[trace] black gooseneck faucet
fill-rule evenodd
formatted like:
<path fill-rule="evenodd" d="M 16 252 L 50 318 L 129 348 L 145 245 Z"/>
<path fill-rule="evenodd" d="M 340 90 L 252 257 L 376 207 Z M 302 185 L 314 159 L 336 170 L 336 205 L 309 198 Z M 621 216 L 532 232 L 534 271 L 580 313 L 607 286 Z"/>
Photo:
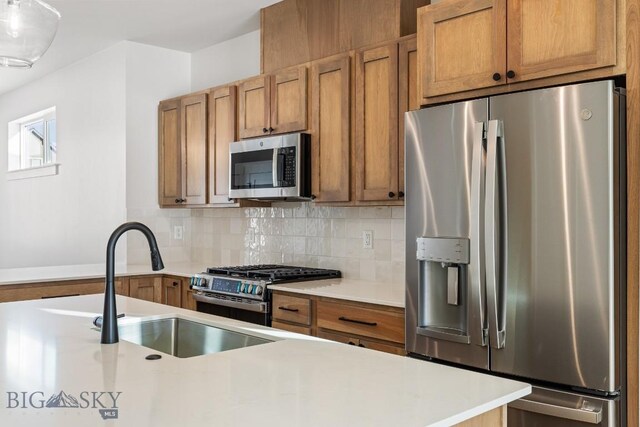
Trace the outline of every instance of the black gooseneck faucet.
<path fill-rule="evenodd" d="M 164 266 L 157 244 L 155 237 L 151 230 L 143 224 L 138 222 L 129 222 L 121 225 L 113 232 L 108 241 L 106 257 L 106 274 L 105 295 L 103 317 L 101 332 L 101 344 L 113 344 L 119 342 L 117 323 L 117 315 L 114 280 L 115 270 L 115 250 L 116 244 L 121 235 L 130 230 L 137 230 L 143 233 L 147 239 L 151 253 L 151 262 L 153 271 L 163 270 Z"/>

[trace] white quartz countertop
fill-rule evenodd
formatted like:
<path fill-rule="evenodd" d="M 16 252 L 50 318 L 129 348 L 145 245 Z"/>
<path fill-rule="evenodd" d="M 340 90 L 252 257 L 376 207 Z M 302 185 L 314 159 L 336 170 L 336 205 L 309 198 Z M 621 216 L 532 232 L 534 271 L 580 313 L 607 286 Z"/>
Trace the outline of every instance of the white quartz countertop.
<path fill-rule="evenodd" d="M 113 345 L 99 345 L 99 331 L 92 329 L 91 319 L 101 311 L 103 302 L 101 294 L 74 297 L 0 304 L 0 412 L 2 425 L 41 426 L 83 426 L 104 424 L 98 409 L 114 409 L 109 392 L 117 396 L 118 420 L 106 422 L 111 425 L 136 426 L 391 426 L 450 426 L 530 394 L 531 387 L 527 384 L 418 360 L 336 343 L 209 315 L 124 297 L 117 296 L 118 311 L 127 315 L 121 322 L 134 323 L 144 320 L 176 316 L 269 339 L 275 342 L 240 349 L 183 359 L 164 354 L 160 360 L 148 361 L 145 356 L 157 352 L 123 340 Z M 76 398 L 80 407 L 39 408 L 53 395 L 62 392 Z"/>
<path fill-rule="evenodd" d="M 0 269 L 0 286 L 17 284 L 36 283 L 71 280 L 91 279 L 104 278 L 106 273 L 105 264 L 84 264 L 77 265 Z M 189 277 L 194 274 L 207 270 L 204 265 L 192 263 L 185 263 L 181 264 L 167 264 L 163 270 L 158 272 L 153 271 L 150 264 L 139 265 L 123 264 L 117 264 L 115 270 L 117 276 L 129 276 L 155 274 L 164 274 L 178 276 Z"/>
<path fill-rule="evenodd" d="M 348 279 L 341 278 L 339 279 L 330 279 L 274 285 L 270 285 L 268 289 L 282 291 L 347 300 L 405 308 L 405 288 L 404 283 L 382 283 Z"/>

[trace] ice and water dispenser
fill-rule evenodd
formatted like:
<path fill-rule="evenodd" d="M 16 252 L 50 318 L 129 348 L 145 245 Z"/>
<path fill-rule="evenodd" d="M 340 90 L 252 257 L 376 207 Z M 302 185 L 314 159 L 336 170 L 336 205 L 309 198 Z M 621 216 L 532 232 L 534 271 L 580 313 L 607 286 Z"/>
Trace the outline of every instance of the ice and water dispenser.
<path fill-rule="evenodd" d="M 420 335 L 462 343 L 469 343 L 467 311 L 468 313 L 468 281 L 470 256 L 469 255 L 470 246 L 469 239 L 463 238 L 428 237 L 417 238 L 417 251 L 416 256 L 419 263 L 419 308 L 417 333 Z"/>

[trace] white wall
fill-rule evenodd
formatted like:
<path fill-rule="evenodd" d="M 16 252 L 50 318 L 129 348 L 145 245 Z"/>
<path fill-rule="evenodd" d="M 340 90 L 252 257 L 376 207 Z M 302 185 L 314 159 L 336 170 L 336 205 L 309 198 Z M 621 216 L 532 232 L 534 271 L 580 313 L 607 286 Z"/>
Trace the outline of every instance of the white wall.
<path fill-rule="evenodd" d="M 103 262 L 108 235 L 125 217 L 125 45 L 121 43 L 53 73 L 35 82 L 3 95 L 0 101 L 0 268 Z M 57 160 L 60 164 L 60 175 L 11 181 L 7 181 L 7 122 L 52 106 L 57 106 L 58 146 Z M 121 250 L 119 258 L 123 261 L 125 253 Z"/>
<path fill-rule="evenodd" d="M 224 84 L 229 82 L 254 76 L 260 74 L 260 31 L 258 30 L 227 41 L 214 45 L 191 54 L 191 91 L 196 91 Z"/>
<path fill-rule="evenodd" d="M 127 88 L 126 95 L 126 156 L 127 220 L 143 222 L 153 230 L 165 261 L 170 262 L 188 261 L 190 254 L 190 212 L 186 210 L 158 209 L 158 194 L 157 106 L 159 101 L 188 93 L 190 89 L 190 54 L 182 52 L 136 43 L 128 42 L 127 46 L 126 75 Z M 129 233 L 127 242 L 128 250 L 127 260 L 131 263 L 149 263 L 148 243 L 140 233 Z M 184 239 L 174 241 L 170 232 L 175 224 L 185 227 Z"/>
<path fill-rule="evenodd" d="M 162 221 L 163 217 L 184 216 L 185 212 L 164 211 L 157 214 L 157 105 L 160 100 L 187 93 L 190 88 L 190 54 L 129 42 L 121 42 L 110 48 L 51 74 L 42 79 L 0 97 L 0 200 L 8 201 L 0 205 L 0 268 L 95 263 L 104 263 L 106 243 L 112 230 L 127 219 L 140 219 L 138 214 L 142 213 L 146 223 L 159 235 L 159 243 L 178 252 L 191 253 L 188 238 L 174 246 L 168 239 L 170 220 Z M 59 175 L 14 181 L 7 181 L 7 122 L 54 105 L 57 109 Z M 141 239 L 132 232 L 118 246 L 117 256 L 119 263 L 127 260 L 127 246 L 138 247 Z M 158 224 L 165 227 L 158 232 Z"/>

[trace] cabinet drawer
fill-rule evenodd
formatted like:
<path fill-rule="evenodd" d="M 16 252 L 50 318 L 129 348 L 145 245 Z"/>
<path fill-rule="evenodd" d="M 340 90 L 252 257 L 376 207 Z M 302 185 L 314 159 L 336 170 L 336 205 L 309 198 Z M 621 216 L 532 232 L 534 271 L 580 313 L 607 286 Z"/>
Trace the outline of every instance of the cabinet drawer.
<path fill-rule="evenodd" d="M 359 340 L 359 346 L 365 348 L 403 356 L 407 354 L 406 353 L 404 347 L 387 344 L 364 340 Z"/>
<path fill-rule="evenodd" d="M 322 301 L 318 301 L 317 310 L 317 327 L 327 329 L 399 343 L 404 343 L 404 316 L 400 313 L 356 306 L 346 305 L 332 302 Z"/>
<path fill-rule="evenodd" d="M 273 319 L 277 319 L 307 325 L 311 325 L 310 306 L 310 300 L 305 298 L 301 298 L 290 296 L 275 294 L 273 296 Z"/>
<path fill-rule="evenodd" d="M 278 329 L 301 334 L 307 335 L 311 335 L 311 328 L 302 326 L 294 325 L 277 321 L 272 321 L 272 327 Z"/>

